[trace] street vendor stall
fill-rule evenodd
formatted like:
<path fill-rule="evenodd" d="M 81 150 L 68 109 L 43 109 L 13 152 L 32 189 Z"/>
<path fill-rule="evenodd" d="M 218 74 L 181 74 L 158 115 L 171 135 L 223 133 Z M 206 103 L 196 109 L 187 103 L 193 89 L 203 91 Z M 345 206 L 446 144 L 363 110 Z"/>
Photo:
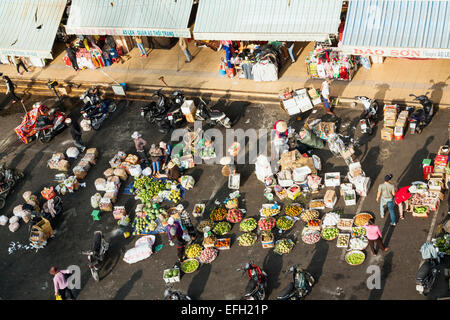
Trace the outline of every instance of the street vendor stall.
<path fill-rule="evenodd" d="M 352 80 L 354 74 L 357 70 L 357 66 L 358 64 L 356 60 L 353 56 L 344 54 L 338 48 L 329 48 L 325 49 L 321 48 L 317 48 L 308 55 L 305 61 L 306 70 L 308 75 L 312 78 L 331 79 L 348 81 Z"/>

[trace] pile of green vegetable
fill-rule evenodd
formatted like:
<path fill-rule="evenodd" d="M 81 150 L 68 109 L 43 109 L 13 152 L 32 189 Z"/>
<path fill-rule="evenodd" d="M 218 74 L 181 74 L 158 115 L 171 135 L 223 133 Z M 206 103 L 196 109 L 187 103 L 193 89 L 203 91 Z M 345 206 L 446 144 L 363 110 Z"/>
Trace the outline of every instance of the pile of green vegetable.
<path fill-rule="evenodd" d="M 150 202 L 156 196 L 162 191 L 166 189 L 166 185 L 160 181 L 151 178 L 147 176 L 143 176 L 139 178 L 135 178 L 134 184 L 133 191 L 142 202 L 142 203 L 146 204 Z"/>

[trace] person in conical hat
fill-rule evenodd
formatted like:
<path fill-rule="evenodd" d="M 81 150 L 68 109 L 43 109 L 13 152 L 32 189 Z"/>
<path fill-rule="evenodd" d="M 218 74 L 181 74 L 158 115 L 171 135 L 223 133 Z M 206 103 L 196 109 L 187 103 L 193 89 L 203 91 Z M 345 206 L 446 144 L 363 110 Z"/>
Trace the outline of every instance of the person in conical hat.
<path fill-rule="evenodd" d="M 273 130 L 275 130 L 275 132 L 278 138 L 287 138 L 288 136 L 288 127 L 286 122 L 282 120 L 278 120 L 274 125 Z"/>

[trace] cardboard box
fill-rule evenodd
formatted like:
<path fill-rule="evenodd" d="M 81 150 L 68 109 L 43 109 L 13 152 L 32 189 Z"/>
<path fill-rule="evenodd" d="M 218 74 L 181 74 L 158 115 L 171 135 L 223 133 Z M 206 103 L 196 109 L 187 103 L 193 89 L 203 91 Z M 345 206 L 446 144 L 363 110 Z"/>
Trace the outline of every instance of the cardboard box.
<path fill-rule="evenodd" d="M 346 206 L 349 206 L 356 205 L 356 194 L 355 190 L 350 190 L 352 191 L 345 191 L 343 196 L 344 200 Z M 346 199 L 346 197 L 351 197 L 351 199 Z"/>
<path fill-rule="evenodd" d="M 353 189 L 353 184 L 351 183 L 344 183 L 340 185 L 340 195 L 343 196 L 344 196 L 345 192 L 351 192 Z"/>
<path fill-rule="evenodd" d="M 394 137 L 394 130 L 391 128 L 386 128 L 386 127 L 381 129 L 381 139 L 388 141 L 392 141 Z"/>
<path fill-rule="evenodd" d="M 392 128 L 395 127 L 396 123 L 396 120 L 394 119 L 385 119 L 384 122 L 384 127 Z"/>
<path fill-rule="evenodd" d="M 329 173 L 325 173 L 325 186 L 328 187 L 336 187 L 340 185 L 340 172 L 331 172 Z"/>
<path fill-rule="evenodd" d="M 350 175 L 354 178 L 356 178 L 363 175 L 362 167 L 361 166 L 360 162 L 355 162 L 349 165 L 349 171 Z"/>
<path fill-rule="evenodd" d="M 397 118 L 397 112 L 395 110 L 389 109 L 384 112 L 384 120 L 396 120 Z"/>
<path fill-rule="evenodd" d="M 404 132 L 403 127 L 395 127 L 394 130 L 394 136 L 395 140 L 403 140 L 403 136 Z"/>
<path fill-rule="evenodd" d="M 329 208 L 333 208 L 337 201 L 337 199 L 336 192 L 333 190 L 327 190 L 327 191 L 324 198 L 324 202 L 326 207 Z"/>
<path fill-rule="evenodd" d="M 398 119 L 401 119 L 407 121 L 409 113 L 407 112 L 409 111 L 401 111 L 398 116 Z"/>
<path fill-rule="evenodd" d="M 444 198 L 444 193 L 441 191 L 429 191 L 429 196 L 432 198 L 438 198 L 442 201 Z"/>
<path fill-rule="evenodd" d="M 441 191 L 443 187 L 443 180 L 439 178 L 430 178 L 428 181 L 428 186 L 430 191 Z"/>
<path fill-rule="evenodd" d="M 407 120 L 406 119 L 398 118 L 395 124 L 395 127 L 398 127 L 405 128 L 407 124 Z"/>

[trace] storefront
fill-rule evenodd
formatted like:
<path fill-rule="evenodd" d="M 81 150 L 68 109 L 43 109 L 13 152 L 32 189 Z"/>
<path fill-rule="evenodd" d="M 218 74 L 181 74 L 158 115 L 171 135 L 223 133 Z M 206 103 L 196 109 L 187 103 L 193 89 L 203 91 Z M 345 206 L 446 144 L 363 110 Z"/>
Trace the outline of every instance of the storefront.
<path fill-rule="evenodd" d="M 122 0 L 112 2 L 96 0 L 72 0 L 68 22 L 65 27 L 67 34 L 77 35 L 80 47 L 79 54 L 85 67 L 94 68 L 106 66 L 115 61 L 123 54 L 127 53 L 137 46 L 137 41 L 141 40 L 144 48 L 151 47 L 150 43 L 153 37 L 176 38 L 180 37 L 191 38 L 191 33 L 188 26 L 193 0 L 163 0 L 157 1 L 145 0 L 133 2 Z"/>
<path fill-rule="evenodd" d="M 0 28 L 2 31 L 2 36 L 0 40 L 0 62 L 6 64 L 13 64 L 13 56 L 21 57 L 25 64 L 40 67 L 44 67 L 47 59 L 53 59 L 52 50 L 58 28 L 66 6 L 66 0 L 49 0 L 44 2 L 21 0 L 5 0 L 0 2 Z"/>
<path fill-rule="evenodd" d="M 296 41 L 326 41 L 330 34 L 336 34 L 339 28 L 342 5 L 342 0 L 325 0 L 285 1 L 269 0 L 257 5 L 253 2 L 247 1 L 230 0 L 225 3 L 219 0 L 211 0 L 209 1 L 200 1 L 193 33 L 197 43 L 206 45 L 215 49 L 219 40 L 221 47 L 225 49 L 226 57 L 220 64 L 221 71 L 232 77 L 236 74 L 240 78 L 252 79 L 256 81 L 273 81 L 278 79 L 278 72 L 283 62 L 291 60 L 288 47 L 292 49 Z"/>
<path fill-rule="evenodd" d="M 450 1 L 446 0 L 442 1 L 432 0 L 408 1 L 371 0 L 369 1 L 350 1 L 343 37 L 340 46 L 345 53 L 363 56 L 370 56 L 373 62 L 386 57 L 429 59 L 450 59 L 450 24 L 448 20 L 450 13 Z"/>

